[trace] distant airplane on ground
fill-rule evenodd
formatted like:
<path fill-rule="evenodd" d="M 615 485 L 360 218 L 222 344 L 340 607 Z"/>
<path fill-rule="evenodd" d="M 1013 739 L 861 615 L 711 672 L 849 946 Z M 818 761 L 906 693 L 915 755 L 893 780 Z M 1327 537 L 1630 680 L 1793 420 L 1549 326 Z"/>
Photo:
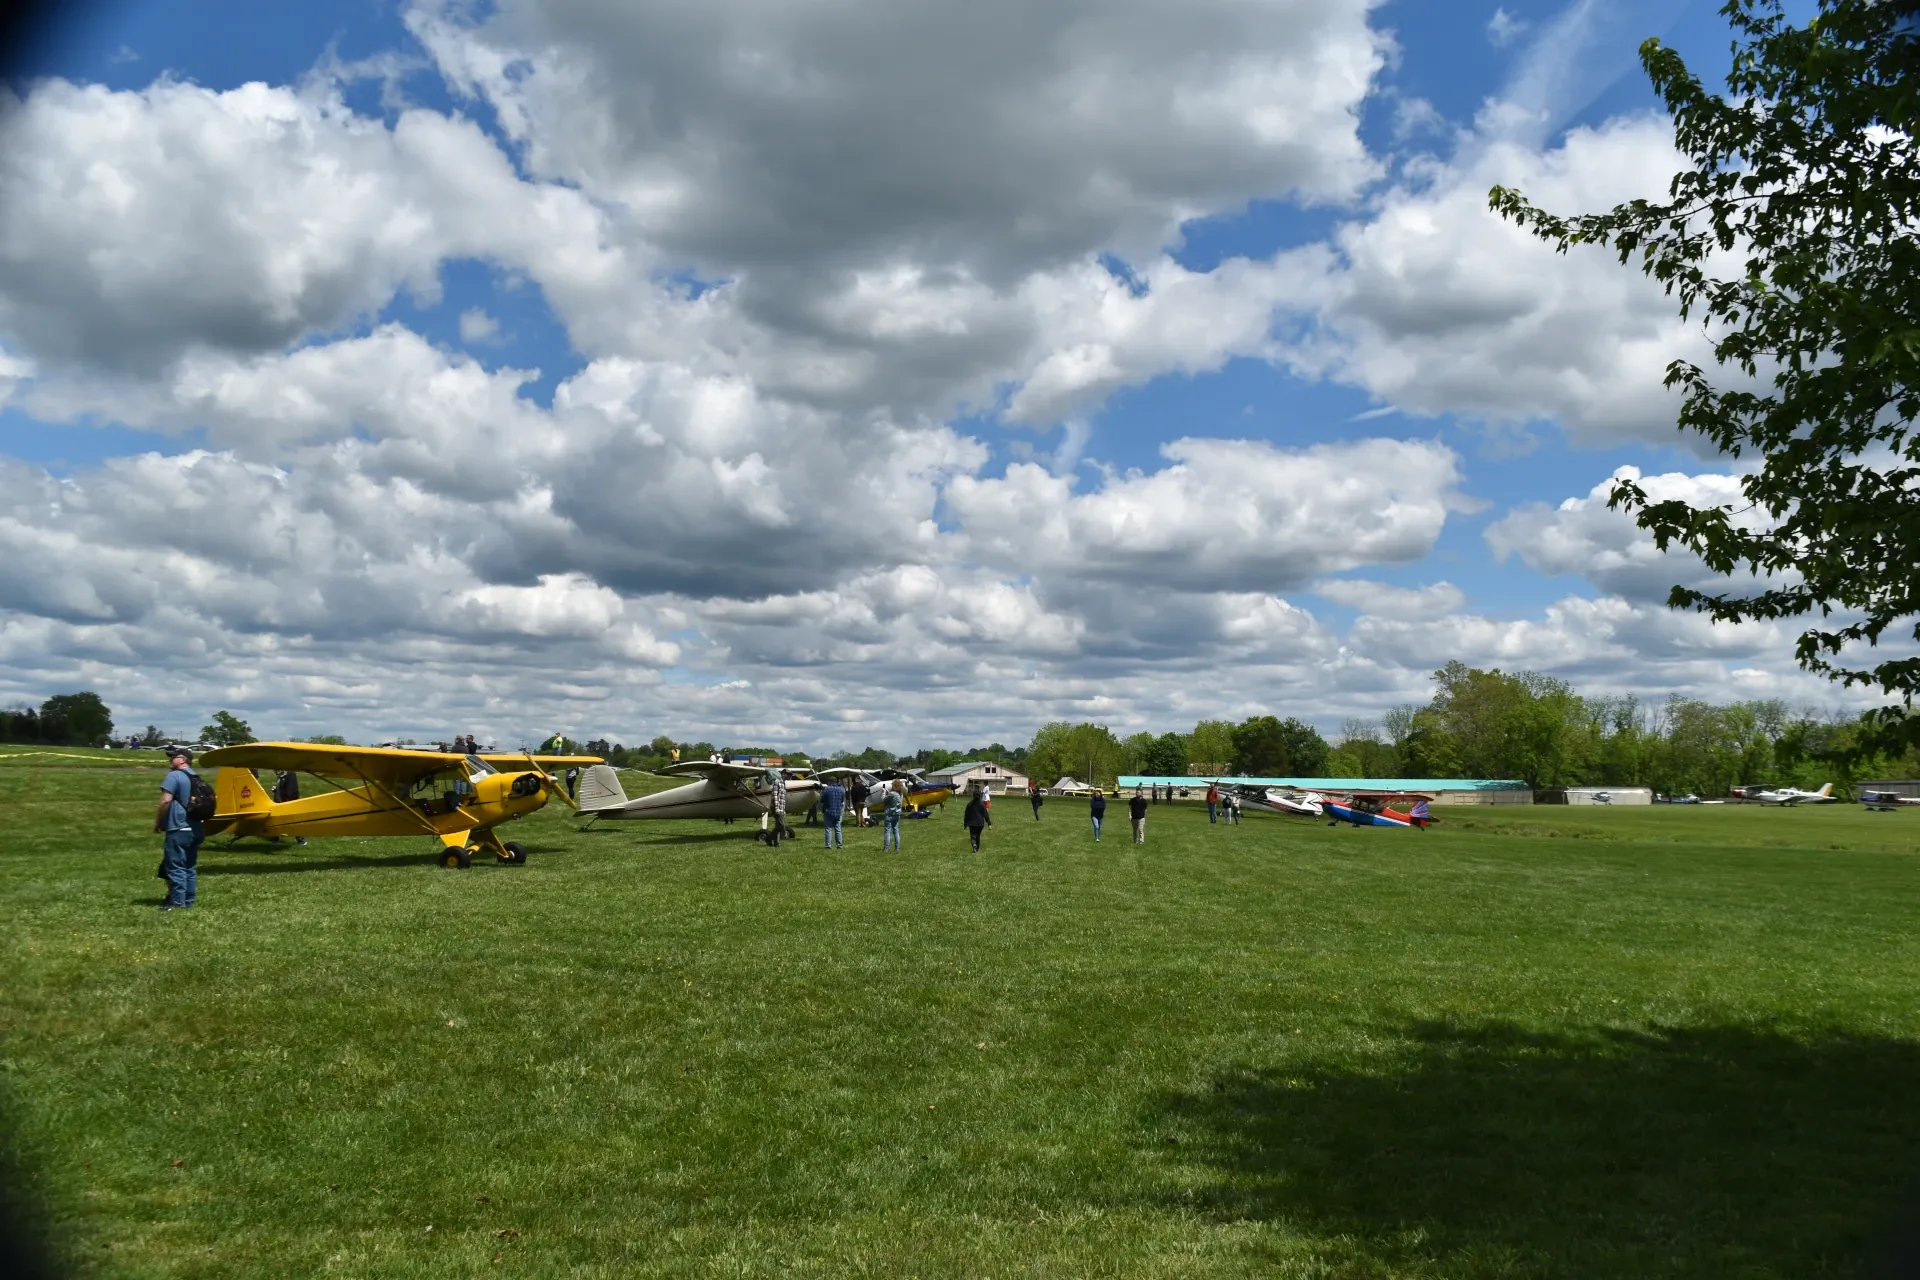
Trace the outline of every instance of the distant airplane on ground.
<path fill-rule="evenodd" d="M 1358 796 L 1349 803 L 1327 801 L 1324 805 L 1324 815 L 1334 820 L 1328 825 L 1336 825 L 1343 821 L 1355 826 L 1415 827 L 1423 830 L 1432 822 L 1428 799 L 1423 797 L 1414 798 L 1409 810 L 1399 811 L 1387 806 L 1376 808 Z"/>
<path fill-rule="evenodd" d="M 1253 804 L 1287 814 L 1317 818 L 1324 815 L 1327 798 L 1318 792 L 1308 792 L 1297 795 L 1291 795 L 1269 788 L 1252 800 Z"/>
<path fill-rule="evenodd" d="M 1861 797 L 1863 804 L 1869 809 L 1880 811 L 1892 811 L 1902 806 L 1920 806 L 1920 797 L 1903 795 L 1894 792 L 1880 791 L 1863 791 Z"/>
<path fill-rule="evenodd" d="M 1831 794 L 1833 784 L 1827 782 L 1818 791 L 1806 791 L 1791 787 L 1754 791 L 1748 788 L 1748 798 L 1765 805 L 1785 805 L 1835 803 L 1839 799 Z"/>
<path fill-rule="evenodd" d="M 908 788 L 902 802 L 909 810 L 920 810 L 943 804 L 955 795 L 952 785 L 927 782 L 920 770 L 889 768 L 862 770 L 844 765 L 816 771 L 814 777 L 822 782 L 835 781 L 848 787 L 856 777 L 865 778 L 871 791 L 877 794 L 885 784 L 898 780 L 906 782 Z M 875 807 L 879 801 L 869 800 L 869 808 Z"/>
<path fill-rule="evenodd" d="M 614 768 L 600 763 L 586 770 L 578 782 L 577 807 L 582 816 L 597 820 L 618 821 L 642 819 L 757 819 L 771 811 L 772 788 L 766 779 L 768 767 L 715 761 L 690 761 L 668 766 L 662 773 L 697 776 L 697 781 L 666 791 L 629 800 Z M 787 782 L 787 812 L 790 818 L 811 810 L 818 801 L 818 784 L 814 779 L 789 776 Z"/>

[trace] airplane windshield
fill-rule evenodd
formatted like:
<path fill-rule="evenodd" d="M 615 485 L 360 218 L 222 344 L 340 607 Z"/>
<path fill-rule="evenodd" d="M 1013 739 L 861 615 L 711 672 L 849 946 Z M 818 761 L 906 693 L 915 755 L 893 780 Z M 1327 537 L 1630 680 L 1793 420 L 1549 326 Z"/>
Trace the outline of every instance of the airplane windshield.
<path fill-rule="evenodd" d="M 489 775 L 497 772 L 493 767 L 476 755 L 467 755 L 466 760 L 472 776 L 477 777 Z"/>

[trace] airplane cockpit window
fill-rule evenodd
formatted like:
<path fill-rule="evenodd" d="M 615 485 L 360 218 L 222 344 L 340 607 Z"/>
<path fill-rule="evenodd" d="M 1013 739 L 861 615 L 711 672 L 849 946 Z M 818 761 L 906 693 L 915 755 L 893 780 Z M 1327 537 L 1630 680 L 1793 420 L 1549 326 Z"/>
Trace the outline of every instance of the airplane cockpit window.
<path fill-rule="evenodd" d="M 493 767 L 476 755 L 466 755 L 466 760 L 472 777 L 486 776 L 497 772 Z"/>

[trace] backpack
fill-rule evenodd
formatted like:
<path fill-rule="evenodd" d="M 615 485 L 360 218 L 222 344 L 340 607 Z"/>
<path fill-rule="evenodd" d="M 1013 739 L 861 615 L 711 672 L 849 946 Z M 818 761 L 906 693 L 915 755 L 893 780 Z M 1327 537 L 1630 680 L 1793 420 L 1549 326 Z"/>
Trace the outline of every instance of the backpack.
<path fill-rule="evenodd" d="M 213 787 L 197 773 L 190 773 L 190 793 L 184 808 L 190 822 L 203 823 L 214 817 L 217 807 L 216 795 Z"/>

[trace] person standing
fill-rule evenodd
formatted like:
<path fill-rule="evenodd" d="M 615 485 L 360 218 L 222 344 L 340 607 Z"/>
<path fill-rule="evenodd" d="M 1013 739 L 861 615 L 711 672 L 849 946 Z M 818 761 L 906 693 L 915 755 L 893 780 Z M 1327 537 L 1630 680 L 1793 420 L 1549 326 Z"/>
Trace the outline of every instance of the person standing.
<path fill-rule="evenodd" d="M 577 789 L 582 770 L 577 766 L 569 766 L 565 772 L 564 777 L 565 786 L 569 799 L 577 799 Z"/>
<path fill-rule="evenodd" d="M 778 847 L 782 835 L 786 832 L 787 788 L 783 774 L 777 769 L 768 769 L 767 774 L 770 789 L 769 800 L 770 824 L 769 843 L 771 847 Z"/>
<path fill-rule="evenodd" d="M 300 799 L 300 790 L 296 770 L 284 770 L 279 773 L 273 793 L 273 799 L 276 804 L 288 803 Z M 296 844 L 303 847 L 308 843 L 305 836 L 295 836 Z"/>
<path fill-rule="evenodd" d="M 1225 795 L 1224 800 L 1226 807 L 1226 813 L 1228 822 L 1233 825 L 1239 825 L 1241 818 L 1241 802 L 1237 791 L 1229 790 Z"/>
<path fill-rule="evenodd" d="M 821 789 L 818 808 L 825 830 L 825 849 L 844 848 L 842 827 L 846 798 L 846 790 L 836 782 L 829 781 Z"/>
<path fill-rule="evenodd" d="M 199 783 L 206 797 L 197 803 L 194 793 L 197 776 L 191 767 L 191 754 L 183 748 L 174 748 L 169 755 L 170 770 L 163 780 L 160 800 L 156 811 L 154 830 L 164 836 L 161 870 L 168 887 L 167 897 L 159 909 L 166 911 L 191 908 L 195 904 L 197 887 L 197 856 L 205 837 L 204 825 L 211 794 L 205 783 Z"/>
<path fill-rule="evenodd" d="M 896 780 L 886 785 L 882 801 L 883 839 L 883 851 L 901 851 L 900 823 L 904 804 L 903 799 L 904 785 L 902 781 Z"/>
<path fill-rule="evenodd" d="M 1145 827 L 1148 804 L 1147 800 L 1136 791 L 1130 802 L 1130 812 L 1132 827 L 1133 843 L 1139 845 L 1145 843 Z"/>
<path fill-rule="evenodd" d="M 1034 819 L 1037 823 L 1040 819 L 1040 813 L 1044 798 L 1042 790 L 1036 780 L 1029 780 L 1028 789 Z"/>
<path fill-rule="evenodd" d="M 975 791 L 963 814 L 963 824 L 967 830 L 973 852 L 979 852 L 981 848 L 981 839 L 984 828 L 992 824 L 985 800 L 985 790 L 984 786 Z"/>
<path fill-rule="evenodd" d="M 1090 813 L 1093 835 L 1096 842 L 1100 842 L 1102 824 L 1106 809 L 1106 798 L 1103 792 L 1096 790 L 1093 795 L 1090 802 Z"/>
<path fill-rule="evenodd" d="M 1206 794 L 1206 801 L 1210 824 L 1216 823 L 1220 801 L 1220 791 L 1217 781 L 1210 781 Z"/>

